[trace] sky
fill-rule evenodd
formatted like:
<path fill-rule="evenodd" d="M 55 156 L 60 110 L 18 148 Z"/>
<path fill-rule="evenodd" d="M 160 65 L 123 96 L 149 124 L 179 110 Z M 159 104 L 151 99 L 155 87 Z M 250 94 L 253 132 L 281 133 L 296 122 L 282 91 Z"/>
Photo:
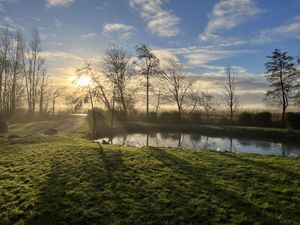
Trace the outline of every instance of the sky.
<path fill-rule="evenodd" d="M 47 58 L 49 73 L 57 82 L 66 85 L 71 84 L 71 78 L 76 68 L 86 61 L 95 59 L 103 54 L 105 48 L 117 43 L 134 56 L 134 48 L 137 44 L 146 43 L 162 61 L 168 57 L 172 56 L 185 65 L 185 69 L 199 80 L 199 88 L 220 95 L 221 91 L 221 84 L 225 78 L 224 69 L 227 65 L 231 66 L 238 81 L 240 100 L 243 107 L 259 107 L 264 106 L 262 100 L 268 85 L 264 77 L 264 64 L 268 55 L 277 47 L 293 56 L 300 55 L 300 0 L 184 0 L 0 0 L 0 21 L 1 27 L 8 23 L 12 28 L 22 30 L 28 40 L 33 28 L 38 28 L 41 35 L 44 54 Z"/>

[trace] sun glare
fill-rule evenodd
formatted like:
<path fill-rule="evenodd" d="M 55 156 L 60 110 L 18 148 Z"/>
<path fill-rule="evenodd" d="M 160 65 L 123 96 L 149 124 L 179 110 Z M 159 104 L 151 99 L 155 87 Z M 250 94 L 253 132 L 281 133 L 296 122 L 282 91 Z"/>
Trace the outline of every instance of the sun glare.
<path fill-rule="evenodd" d="M 89 86 L 92 82 L 91 78 L 88 76 L 82 76 L 79 78 L 74 82 L 76 86 L 80 87 L 84 87 Z"/>

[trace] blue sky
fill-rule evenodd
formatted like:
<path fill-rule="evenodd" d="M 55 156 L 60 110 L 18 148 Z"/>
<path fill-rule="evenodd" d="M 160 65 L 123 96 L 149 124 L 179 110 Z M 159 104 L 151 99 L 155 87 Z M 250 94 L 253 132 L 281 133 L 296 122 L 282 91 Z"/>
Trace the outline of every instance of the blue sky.
<path fill-rule="evenodd" d="M 48 59 L 49 71 L 53 77 L 62 82 L 73 74 L 74 68 L 86 60 L 92 59 L 102 54 L 103 50 L 114 42 L 120 44 L 134 55 L 134 45 L 144 42 L 148 44 L 160 58 L 173 56 L 186 65 L 187 70 L 199 77 L 203 87 L 219 92 L 219 84 L 224 76 L 224 66 L 232 65 L 240 83 L 240 91 L 246 105 L 260 104 L 267 85 L 263 76 L 266 57 L 275 47 L 289 52 L 292 55 L 300 55 L 300 0 L 211 0 L 207 1 L 201 0 L 61 0 L 0 0 L 0 18 L 2 26 L 6 23 L 17 29 L 21 29 L 29 37 L 31 29 L 35 27 L 39 28 L 43 41 L 43 48 Z"/>

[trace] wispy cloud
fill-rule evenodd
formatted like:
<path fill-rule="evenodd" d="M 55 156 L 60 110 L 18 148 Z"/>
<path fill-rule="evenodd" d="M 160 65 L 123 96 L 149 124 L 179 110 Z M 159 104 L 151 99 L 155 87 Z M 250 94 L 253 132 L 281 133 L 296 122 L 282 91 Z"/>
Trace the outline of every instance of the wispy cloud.
<path fill-rule="evenodd" d="M 49 7 L 55 7 L 64 6 L 68 6 L 75 2 L 74 0 L 47 0 L 47 2 L 46 6 Z"/>
<path fill-rule="evenodd" d="M 11 31 L 19 30 L 23 31 L 26 29 L 20 25 L 15 20 L 8 16 L 6 16 L 0 19 L 0 23 L 1 21 L 0 26 L 1 28 L 8 27 L 8 29 L 13 30 Z"/>
<path fill-rule="evenodd" d="M 141 16 L 147 21 L 147 25 L 150 30 L 154 33 L 160 36 L 170 37 L 179 34 L 180 30 L 179 28 L 180 18 L 179 18 L 173 13 L 169 10 L 167 10 L 163 9 L 163 4 L 166 2 L 163 0 L 130 0 L 130 5 L 134 8 L 140 11 Z"/>
<path fill-rule="evenodd" d="M 97 34 L 95 33 L 88 33 L 86 34 L 82 34 L 81 37 L 82 39 L 86 39 L 90 38 L 97 37 Z"/>
<path fill-rule="evenodd" d="M 298 17 L 295 17 L 289 22 L 280 26 L 264 30 L 260 32 L 259 37 L 254 40 L 253 39 L 253 43 L 258 44 L 263 44 L 276 41 L 287 38 L 293 38 L 300 39 L 300 16 L 296 16 Z"/>
<path fill-rule="evenodd" d="M 127 38 L 133 35 L 133 31 L 136 29 L 131 25 L 129 25 L 121 23 L 107 23 L 103 28 L 103 34 L 108 35 L 114 34 L 118 34 L 121 38 Z"/>
<path fill-rule="evenodd" d="M 220 35 L 222 32 L 231 30 L 236 27 L 242 24 L 247 22 L 257 15 L 263 12 L 264 10 L 259 8 L 255 3 L 254 0 L 222 0 L 215 4 L 211 13 L 209 16 L 209 20 L 205 29 L 204 28 L 204 32 L 199 35 L 200 40 L 205 41 L 220 39 Z"/>
<path fill-rule="evenodd" d="M 60 60 L 62 59 L 67 60 L 71 60 L 79 62 L 83 62 L 83 59 L 80 57 L 71 53 L 66 52 L 62 51 L 44 51 L 41 53 L 43 57 L 47 58 L 47 60 Z"/>
<path fill-rule="evenodd" d="M 221 49 L 215 48 L 215 46 L 195 46 L 191 47 L 183 48 L 178 48 L 162 49 L 161 51 L 169 52 L 169 53 L 174 55 L 183 60 L 185 64 L 186 67 L 191 68 L 195 68 L 200 67 L 209 69 L 209 63 L 228 58 L 243 54 L 249 54 L 254 52 L 256 51 L 250 50 L 233 50 Z"/>
<path fill-rule="evenodd" d="M 4 12 L 4 7 L 2 3 L 0 3 L 0 12 Z"/>

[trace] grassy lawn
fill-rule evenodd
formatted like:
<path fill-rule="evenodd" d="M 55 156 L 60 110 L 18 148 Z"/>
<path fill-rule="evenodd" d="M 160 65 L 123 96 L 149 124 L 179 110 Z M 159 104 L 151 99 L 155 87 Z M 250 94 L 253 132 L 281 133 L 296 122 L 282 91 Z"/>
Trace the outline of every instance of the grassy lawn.
<path fill-rule="evenodd" d="M 44 135 L 8 140 L 4 138 L 0 139 L 0 224 L 31 224 L 121 224 L 256 224 L 300 224 L 300 159 L 214 152 L 201 150 L 185 150 L 166 148 L 135 148 L 105 145 L 101 148 L 97 144 L 81 138 L 77 135 L 63 134 L 49 137 Z"/>

